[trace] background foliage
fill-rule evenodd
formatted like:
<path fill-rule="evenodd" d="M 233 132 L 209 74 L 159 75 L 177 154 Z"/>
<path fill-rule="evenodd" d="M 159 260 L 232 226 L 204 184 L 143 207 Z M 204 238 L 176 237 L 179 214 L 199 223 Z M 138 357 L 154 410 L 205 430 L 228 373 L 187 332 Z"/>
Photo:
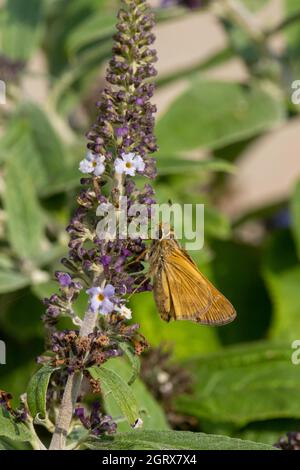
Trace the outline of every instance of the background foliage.
<path fill-rule="evenodd" d="M 285 16 L 293 19 L 279 26 L 286 41 L 286 47 L 274 57 L 266 46 L 267 39 L 259 40 L 229 16 L 215 16 L 229 39 L 224 49 L 201 62 L 159 77 L 158 92 L 185 78 L 189 84 L 160 117 L 157 124 L 159 177 L 155 185 L 159 202 L 205 202 L 205 248 L 199 253 L 192 253 L 201 268 L 230 299 L 237 309 L 238 317 L 233 324 L 219 329 L 202 327 L 187 322 L 166 324 L 159 319 L 151 294 L 136 295 L 131 302 L 135 317 L 152 346 L 166 345 L 172 348 L 171 363 L 188 370 L 191 380 L 191 391 L 171 397 L 173 413 L 182 418 L 173 426 L 272 444 L 284 433 L 300 427 L 299 369 L 291 363 L 291 342 L 300 338 L 300 185 L 290 189 L 291 199 L 273 201 L 232 220 L 222 210 L 218 201 L 227 194 L 228 183 L 239 170 L 239 160 L 246 150 L 265 134 L 296 122 L 300 108 L 291 103 L 291 82 L 299 77 L 300 5 L 296 0 L 284 0 Z M 64 227 L 74 209 L 79 177 L 78 162 L 85 150 L 84 134 L 94 117 L 97 92 L 103 84 L 103 69 L 110 52 L 118 0 L 9 0 L 0 11 L 1 34 L 0 78 L 7 83 L 7 104 L 0 107 L 0 338 L 7 343 L 7 365 L 0 365 L 0 388 L 12 392 L 17 402 L 36 366 L 34 359 L 44 348 L 43 330 L 40 318 L 43 312 L 42 298 L 53 291 L 52 275 L 68 245 Z M 170 427 L 163 400 L 151 392 L 151 383 L 138 378 L 133 385 L 139 408 L 145 409 L 145 428 L 161 430 L 163 434 L 144 438 L 165 446 L 178 445 L 175 435 L 167 435 Z M 204 73 L 219 64 L 225 64 L 233 58 L 239 58 L 247 69 L 248 79 L 244 83 L 212 80 Z M 205 7 L 194 12 L 175 4 L 167 9 L 157 8 L 158 23 L 167 22 L 190 14 L 206 15 Z M 141 433 L 137 444 L 131 434 L 124 434 L 117 446 L 143 445 Z M 241 1 L 253 15 L 268 1 Z M 115 361 L 116 372 L 127 380 L 131 370 Z M 108 398 L 104 406 L 117 417 L 116 403 Z M 37 83 L 46 91 L 42 100 L 34 93 Z M 260 237 L 252 237 L 251 224 L 261 227 Z M 130 426 L 122 422 L 119 430 L 126 432 Z M 200 158 L 202 149 L 209 156 Z M 82 313 L 79 301 L 78 314 Z"/>

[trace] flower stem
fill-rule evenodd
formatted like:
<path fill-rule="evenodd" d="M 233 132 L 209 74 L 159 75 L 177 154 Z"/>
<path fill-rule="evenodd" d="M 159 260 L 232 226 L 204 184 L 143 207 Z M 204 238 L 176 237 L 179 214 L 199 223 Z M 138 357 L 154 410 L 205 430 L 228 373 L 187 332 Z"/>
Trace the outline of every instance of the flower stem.
<path fill-rule="evenodd" d="M 52 438 L 49 450 L 64 450 L 66 446 L 66 439 L 68 434 L 77 400 L 80 390 L 83 376 L 82 372 L 74 372 L 68 377 L 63 396 L 58 417 L 56 424 L 55 431 Z M 80 333 L 80 337 L 85 337 L 92 333 L 97 323 L 97 315 L 89 310 L 86 313 L 81 326 Z"/>
<path fill-rule="evenodd" d="M 81 386 L 82 378 L 82 372 L 75 372 L 69 376 L 66 385 L 61 405 L 60 410 L 55 429 L 49 449 L 50 450 L 61 450 L 65 449 L 67 436 L 73 415 L 74 410 L 79 392 Z"/>

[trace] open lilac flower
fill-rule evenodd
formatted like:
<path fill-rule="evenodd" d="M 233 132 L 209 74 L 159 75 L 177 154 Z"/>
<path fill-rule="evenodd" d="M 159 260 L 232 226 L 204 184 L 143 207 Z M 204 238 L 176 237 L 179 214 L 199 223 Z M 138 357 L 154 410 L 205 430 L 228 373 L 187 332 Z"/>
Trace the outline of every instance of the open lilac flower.
<path fill-rule="evenodd" d="M 112 312 L 114 308 L 114 303 L 110 299 L 115 293 L 115 288 L 111 284 L 107 284 L 104 288 L 98 287 L 93 287 L 87 290 L 87 292 L 90 296 L 90 307 L 93 312 L 96 313 L 98 312 L 104 315 L 108 314 Z"/>
<path fill-rule="evenodd" d="M 105 164 L 104 166 L 105 157 L 102 155 L 95 154 L 90 151 L 88 151 L 86 155 L 86 158 L 80 162 L 80 164 L 79 168 L 82 173 L 87 174 L 92 173 L 96 176 L 99 176 L 103 174 L 105 170 Z"/>
<path fill-rule="evenodd" d="M 141 172 L 143 172 L 145 168 L 145 164 L 141 156 L 134 153 L 129 153 L 127 154 L 123 153 L 121 158 L 116 158 L 115 163 L 115 169 L 116 173 L 121 174 L 123 174 L 131 176 L 135 176 L 136 172 L 136 171 Z"/>

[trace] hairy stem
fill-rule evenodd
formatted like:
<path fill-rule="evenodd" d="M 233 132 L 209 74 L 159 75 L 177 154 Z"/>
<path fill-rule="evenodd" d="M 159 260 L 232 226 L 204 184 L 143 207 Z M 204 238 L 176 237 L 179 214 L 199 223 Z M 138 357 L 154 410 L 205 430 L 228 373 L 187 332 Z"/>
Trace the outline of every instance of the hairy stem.
<path fill-rule="evenodd" d="M 49 450 L 63 450 L 66 446 L 66 440 L 72 419 L 77 400 L 80 390 L 83 376 L 82 372 L 75 372 L 69 376 L 66 385 L 55 429 L 50 446 Z M 85 316 L 80 332 L 80 336 L 86 336 L 91 333 L 96 325 L 97 317 L 95 313 L 88 311 Z"/>
<path fill-rule="evenodd" d="M 69 376 L 66 384 L 60 410 L 55 429 L 50 446 L 49 450 L 63 450 L 66 445 L 66 440 L 69 429 L 73 415 L 74 410 L 79 392 L 82 380 L 82 372 L 76 372 Z"/>
<path fill-rule="evenodd" d="M 68 434 L 77 400 L 80 390 L 83 376 L 82 372 L 75 372 L 69 376 L 65 388 L 55 429 L 50 445 L 49 450 L 63 450 L 66 446 L 66 439 Z M 92 333 L 97 323 L 97 315 L 91 311 L 87 311 L 83 320 L 80 331 L 80 336 L 85 337 Z"/>

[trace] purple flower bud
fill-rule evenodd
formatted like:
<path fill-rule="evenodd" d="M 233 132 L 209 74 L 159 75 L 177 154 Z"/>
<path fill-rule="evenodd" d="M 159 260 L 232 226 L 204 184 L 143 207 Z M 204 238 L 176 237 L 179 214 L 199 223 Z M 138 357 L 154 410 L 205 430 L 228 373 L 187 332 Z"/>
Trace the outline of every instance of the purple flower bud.
<path fill-rule="evenodd" d="M 132 252 L 126 248 L 122 248 L 121 252 L 122 256 L 126 257 L 130 257 L 132 254 Z"/>
<path fill-rule="evenodd" d="M 79 418 L 83 418 L 84 416 L 84 408 L 80 407 L 78 407 L 77 409 L 76 407 L 74 414 L 75 412 L 75 416 Z"/>
<path fill-rule="evenodd" d="M 59 302 L 59 296 L 57 294 L 53 294 L 52 296 L 51 294 L 50 301 L 51 303 L 55 304 Z"/>
<path fill-rule="evenodd" d="M 144 191 L 145 195 L 150 196 L 154 195 L 155 194 L 154 190 L 150 184 L 145 184 L 144 189 Z"/>
<path fill-rule="evenodd" d="M 105 255 L 100 258 L 101 263 L 104 267 L 108 267 L 111 263 L 112 259 L 112 257 L 108 255 Z"/>
<path fill-rule="evenodd" d="M 56 272 L 55 275 L 61 287 L 68 287 L 72 284 L 72 280 L 71 276 L 67 273 L 63 272 Z"/>
<path fill-rule="evenodd" d="M 143 204 L 152 205 L 156 203 L 155 199 L 148 197 L 146 197 L 143 202 L 145 203 Z"/>
<path fill-rule="evenodd" d="M 119 138 L 125 137 L 128 133 L 128 128 L 126 127 L 119 127 L 121 128 L 117 128 L 115 132 L 116 133 L 116 137 Z"/>
<path fill-rule="evenodd" d="M 58 307 L 51 305 L 47 308 L 47 314 L 53 318 L 57 318 L 60 314 L 60 309 Z"/>
<path fill-rule="evenodd" d="M 135 182 L 133 180 L 129 180 L 126 184 L 126 192 L 128 196 L 132 195 L 132 194 L 136 188 Z"/>

